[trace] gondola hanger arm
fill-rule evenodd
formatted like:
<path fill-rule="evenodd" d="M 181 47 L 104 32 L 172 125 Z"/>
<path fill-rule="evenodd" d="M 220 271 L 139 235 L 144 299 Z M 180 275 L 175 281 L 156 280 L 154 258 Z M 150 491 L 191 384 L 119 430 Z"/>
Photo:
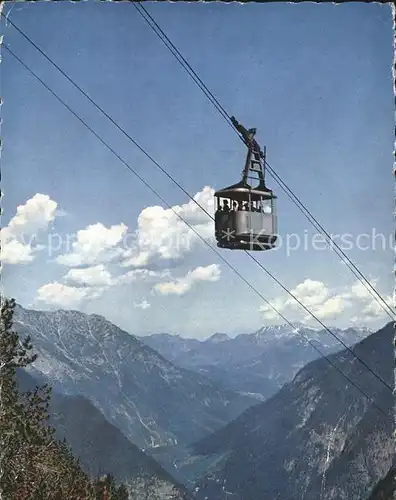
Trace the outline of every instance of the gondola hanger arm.
<path fill-rule="evenodd" d="M 230 118 L 233 125 L 240 134 L 244 142 L 248 148 L 254 152 L 259 153 L 260 157 L 264 158 L 265 156 L 259 145 L 255 139 L 254 139 L 257 129 L 255 128 L 246 129 L 243 125 L 238 122 L 234 116 L 231 116 Z"/>

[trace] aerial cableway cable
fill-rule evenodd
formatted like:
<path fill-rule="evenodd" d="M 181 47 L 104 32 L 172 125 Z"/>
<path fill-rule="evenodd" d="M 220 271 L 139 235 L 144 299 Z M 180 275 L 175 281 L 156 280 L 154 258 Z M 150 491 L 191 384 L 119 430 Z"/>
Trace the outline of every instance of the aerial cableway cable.
<path fill-rule="evenodd" d="M 286 194 L 313 226 L 317 230 L 325 237 L 326 241 L 329 245 L 347 266 L 392 320 L 395 320 L 395 314 L 392 308 L 383 298 L 355 264 L 332 238 L 331 236 L 295 194 L 287 185 L 266 160 L 264 160 L 267 169 L 277 183 Z M 146 22 L 160 39 L 190 76 L 212 103 L 221 115 L 235 131 L 240 139 L 242 139 L 232 122 L 230 115 L 204 83 L 191 66 L 144 6 L 138 3 L 132 2 L 136 9 Z M 256 258 L 252 257 L 258 265 L 260 265 Z"/>
<path fill-rule="evenodd" d="M 327 242 L 331 241 L 330 246 L 347 266 L 366 289 L 393 321 L 395 318 L 395 314 L 391 307 L 382 297 L 357 267 L 343 251 L 333 240 L 329 234 L 310 212 L 293 192 L 283 181 L 265 159 L 265 164 L 277 183 L 287 195 L 317 230 L 322 231 L 326 236 Z M 152 17 L 141 4 L 132 3 L 146 21 L 193 79 L 193 80 L 201 89 L 234 131 L 242 142 L 244 142 L 238 131 L 233 124 L 230 116 L 214 95 L 210 91 L 185 59 Z M 195 199 L 150 156 L 143 149 L 127 132 L 76 83 L 29 37 L 14 23 L 2 12 L 2 16 L 33 46 L 76 88 L 126 137 L 142 152 L 180 189 L 195 203 L 197 203 Z M 245 252 L 262 270 L 266 271 L 263 265 L 252 255 L 245 250 Z M 143 9 L 154 25 L 154 27 L 141 12 Z M 166 37 L 164 41 L 161 36 Z"/>
<path fill-rule="evenodd" d="M 193 80 L 204 93 L 216 108 L 228 124 L 237 134 L 240 139 L 241 138 L 231 121 L 231 117 L 218 100 L 207 87 L 188 62 L 169 38 L 163 31 L 154 19 L 143 6 L 134 2 L 131 2 L 136 9 L 146 22 L 153 30 L 164 44 L 171 52 L 184 69 L 189 73 Z"/>
<path fill-rule="evenodd" d="M 54 91 L 19 57 L 5 44 L 3 44 L 4 48 L 37 80 L 64 106 L 110 151 L 120 160 L 127 169 L 131 172 L 149 189 L 182 221 L 190 228 L 203 243 L 216 253 L 221 260 L 241 279 L 275 312 L 297 333 L 337 371 L 364 396 L 372 403 L 375 408 L 379 411 L 387 418 L 390 416 L 380 407 L 376 403 L 363 389 L 347 375 L 307 337 L 296 328 L 290 320 L 289 320 L 268 300 L 231 264 L 222 256 L 220 252 L 210 245 L 177 211 L 134 169 L 86 122 Z M 364 366 L 383 384 L 392 392 L 394 391 L 387 383 L 368 366 L 363 362 Z M 349 350 L 354 357 L 362 362 L 352 350 Z M 151 158 L 147 152 L 140 146 L 139 147 L 146 155 Z"/>
<path fill-rule="evenodd" d="M 40 51 L 41 54 L 45 56 L 47 60 L 53 64 L 68 80 L 72 84 L 98 109 L 120 130 L 168 177 L 173 182 L 202 210 L 213 220 L 213 218 L 175 179 L 157 162 L 127 133 L 94 101 L 89 96 L 86 92 L 85 92 L 57 65 L 32 41 L 18 28 L 12 23 L 21 34 Z M 352 350 L 327 327 L 298 299 L 258 261 L 250 254 L 246 252 L 260 267 L 263 270 L 278 284 L 325 329 L 346 349 L 348 350 L 356 357 Z M 377 375 L 371 369 L 364 361 L 357 358 L 369 370 L 390 389 L 392 390 L 390 386 Z"/>
<path fill-rule="evenodd" d="M 78 90 L 101 112 L 148 158 L 158 168 L 193 202 L 214 221 L 213 216 L 203 207 L 198 203 L 192 195 L 175 180 L 173 176 L 168 173 L 164 167 L 163 167 L 134 139 L 110 116 L 77 84 L 33 42 L 31 42 L 44 57 Z M 384 384 L 389 390 L 393 391 L 392 387 L 370 368 L 366 362 L 358 357 L 348 345 L 333 332 L 311 311 L 261 263 L 255 257 L 245 250 L 245 253 L 272 279 L 317 322 L 337 341 L 357 359 L 359 360 L 361 364 L 374 374 L 374 376 Z M 29 42 L 31 40 L 18 29 Z"/>

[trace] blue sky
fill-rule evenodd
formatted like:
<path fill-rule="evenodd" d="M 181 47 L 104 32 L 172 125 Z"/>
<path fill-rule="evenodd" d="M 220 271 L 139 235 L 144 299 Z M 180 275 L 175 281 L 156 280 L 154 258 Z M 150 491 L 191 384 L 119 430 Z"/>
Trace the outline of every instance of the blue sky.
<path fill-rule="evenodd" d="M 131 332 L 141 334 L 165 331 L 200 337 L 219 331 L 248 331 L 279 320 L 268 311 L 259 309 L 264 303 L 209 249 L 192 241 L 190 248 L 182 248 L 176 261 L 169 258 L 174 248 L 164 248 L 165 235 L 171 234 L 174 242 L 186 230 L 166 212 L 145 211 L 138 224 L 138 217 L 145 208 L 164 205 L 3 48 L 2 75 L 3 198 L 5 235 L 11 257 L 4 248 L 3 286 L 7 294 L 15 297 L 22 305 L 41 308 L 64 307 L 102 314 Z M 394 111 L 391 68 L 393 58 L 391 7 L 374 4 L 195 4 L 147 2 L 145 6 L 226 109 L 248 127 L 257 127 L 259 143 L 266 145 L 269 163 L 330 234 L 382 233 L 388 241 L 384 250 L 378 238 L 373 249 L 345 248 L 349 256 L 385 298 L 391 294 L 393 257 L 391 247 L 393 197 L 392 182 Z M 9 17 L 123 127 L 193 196 L 207 188 L 217 189 L 239 180 L 245 153 L 242 143 L 130 3 L 64 3 L 13 4 Z M 328 324 L 347 325 L 354 321 L 375 327 L 387 321 L 334 252 L 301 246 L 288 252 L 286 243 L 279 249 L 254 256 Z M 189 204 L 188 198 L 47 62 L 13 27 L 1 20 L 5 43 L 17 54 L 173 206 Z M 281 289 L 243 253 L 222 252 L 223 256 L 291 320 L 304 320 L 305 313 L 295 308 Z M 268 175 L 268 183 L 278 194 L 278 230 L 284 242 L 315 233 L 313 227 Z M 131 242 L 138 226 L 141 238 L 150 234 L 149 241 L 126 253 L 119 240 L 129 234 Z M 210 238 L 211 224 L 185 206 L 181 211 L 197 223 L 204 236 Z M 21 232 L 42 245 L 31 252 L 21 245 Z M 49 254 L 48 243 L 62 241 L 61 248 Z M 88 228 L 74 250 L 69 242 L 77 241 L 77 232 Z M 203 204 L 211 201 L 210 191 L 204 191 Z M 21 206 L 19 219 L 15 219 L 17 206 Z"/>

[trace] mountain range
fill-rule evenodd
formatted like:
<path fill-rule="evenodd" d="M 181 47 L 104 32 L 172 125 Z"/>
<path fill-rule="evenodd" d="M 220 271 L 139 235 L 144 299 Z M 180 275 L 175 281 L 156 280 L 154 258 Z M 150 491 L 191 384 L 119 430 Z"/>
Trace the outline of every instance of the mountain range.
<path fill-rule="evenodd" d="M 226 489 L 234 500 L 276 500 L 295 500 L 301 498 L 305 500 L 363 500 L 390 469 L 394 454 L 393 427 L 394 398 L 392 393 L 394 356 L 392 343 L 393 337 L 392 324 L 388 324 L 385 328 L 369 336 L 354 347 L 353 352 L 369 366 L 388 386 L 384 385 L 347 350 L 311 362 L 300 371 L 295 378 L 270 399 L 249 409 L 228 425 L 194 445 L 195 461 L 202 457 L 206 464 L 205 475 L 197 481 L 198 498 L 223 498 Z M 348 379 L 341 375 L 333 365 L 346 375 Z M 361 393 L 353 384 L 357 384 L 366 396 Z"/>
<path fill-rule="evenodd" d="M 253 333 L 237 335 L 234 339 L 223 333 L 217 333 L 203 341 L 162 333 L 139 338 L 140 340 L 154 349 L 171 362 L 177 365 L 209 377 L 225 388 L 263 400 L 275 394 L 285 383 L 290 381 L 301 368 L 321 355 L 303 338 L 308 338 L 324 354 L 329 354 L 342 349 L 342 345 L 324 329 L 315 329 L 297 323 L 294 331 L 289 325 L 283 325 L 264 327 Z M 349 347 L 373 332 L 364 328 L 355 328 L 341 329 L 331 328 L 332 332 Z"/>
<path fill-rule="evenodd" d="M 298 325 L 298 329 L 312 341 L 323 344 L 328 359 L 318 357 L 317 351 L 302 343 L 297 333 L 284 327 L 264 328 L 253 334 L 242 334 L 232 339 L 224 334 L 216 334 L 205 341 L 175 337 L 164 334 L 138 338 L 124 331 L 101 316 L 84 314 L 76 311 L 33 311 L 17 306 L 13 324 L 21 336 L 30 335 L 35 349 L 39 356 L 26 376 L 40 382 L 49 382 L 54 388 L 52 420 L 60 437 L 65 437 L 90 474 L 113 472 L 116 478 L 127 482 L 140 498 L 189 498 L 181 482 L 199 499 L 221 500 L 227 496 L 236 500 L 315 500 L 365 500 L 378 482 L 389 477 L 393 453 L 392 418 L 393 395 L 346 350 L 341 350 L 327 333 Z M 352 349 L 393 388 L 393 353 L 391 324 L 373 334 L 362 328 L 334 332 L 349 346 L 360 340 Z M 370 402 L 327 361 L 329 360 L 371 397 Z M 227 381 L 227 373 L 235 375 Z"/>
<path fill-rule="evenodd" d="M 257 401 L 220 387 L 205 376 L 176 366 L 139 340 L 98 315 L 88 315 L 80 312 L 59 310 L 53 312 L 28 310 L 18 306 L 15 311 L 14 325 L 17 332 L 23 336 L 30 335 L 36 351 L 39 356 L 32 369 L 32 374 L 36 373 L 45 378 L 57 391 L 70 395 L 81 395 L 87 398 L 101 411 L 108 421 L 114 424 L 134 443 L 142 449 L 168 445 L 185 444 L 203 437 L 220 428 L 235 418 Z"/>

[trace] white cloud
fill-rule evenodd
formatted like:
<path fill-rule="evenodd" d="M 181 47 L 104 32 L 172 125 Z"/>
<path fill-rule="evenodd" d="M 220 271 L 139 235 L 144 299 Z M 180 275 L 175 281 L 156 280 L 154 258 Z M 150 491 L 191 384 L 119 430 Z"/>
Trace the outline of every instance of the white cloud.
<path fill-rule="evenodd" d="M 108 290 L 113 286 L 129 284 L 135 282 L 143 282 L 148 284 L 153 281 L 166 278 L 170 276 L 170 272 L 167 270 L 157 272 L 145 269 L 137 269 L 131 270 L 122 275 L 116 276 L 112 276 L 103 264 L 80 269 L 78 268 L 70 269 L 62 279 L 64 283 L 55 282 L 44 285 L 38 290 L 36 300 L 40 302 L 45 302 L 50 305 L 56 305 L 60 307 L 76 307 L 81 304 L 86 300 L 91 300 L 99 298 Z M 147 308 L 144 301 L 139 305 L 134 306 L 136 307 Z"/>
<path fill-rule="evenodd" d="M 109 286 L 113 283 L 112 277 L 110 273 L 102 263 L 98 265 L 82 269 L 70 269 L 64 278 L 67 283 L 79 285 L 83 285 L 89 287 L 105 286 Z"/>
<path fill-rule="evenodd" d="M 145 299 L 144 299 L 140 302 L 134 302 L 134 306 L 135 308 L 139 308 L 144 310 L 151 307 L 151 306 L 147 300 Z"/>
<path fill-rule="evenodd" d="M 98 298 L 103 292 L 103 289 L 76 287 L 65 285 L 58 282 L 53 282 L 42 286 L 38 291 L 37 302 L 45 302 L 46 304 L 64 308 L 70 308 L 78 306 L 83 300 Z"/>
<path fill-rule="evenodd" d="M 372 298 L 372 294 L 370 292 L 368 288 L 368 285 L 363 284 L 361 281 L 357 281 L 351 288 L 350 293 L 346 292 L 345 296 L 355 296 L 361 299 L 368 299 Z M 377 282 L 376 280 L 369 280 L 369 283 L 375 288 L 376 288 Z"/>
<path fill-rule="evenodd" d="M 118 276 L 113 280 L 113 284 L 117 285 L 121 285 L 128 284 L 138 281 L 143 281 L 147 283 L 151 281 L 165 278 L 170 277 L 170 270 L 154 271 L 146 269 L 134 269 L 123 274 Z"/>
<path fill-rule="evenodd" d="M 131 252 L 132 256 L 130 257 L 122 263 L 123 268 L 124 267 L 133 267 L 140 268 L 144 267 L 148 265 L 150 260 L 150 253 L 148 252 L 140 252 L 140 253 L 136 250 L 135 252 Z"/>
<path fill-rule="evenodd" d="M 1 262 L 9 264 L 18 264 L 27 263 L 33 261 L 34 257 L 32 247 L 28 244 L 24 244 L 15 239 L 9 239 L 8 241 L 4 241 L 2 237 L 0 254 L 1 256 Z"/>
<path fill-rule="evenodd" d="M 375 319 L 382 315 L 384 311 L 380 304 L 376 301 L 374 300 L 372 301 L 371 301 L 364 307 L 362 312 L 365 318 L 371 318 Z"/>
<path fill-rule="evenodd" d="M 158 265 L 162 261 L 163 268 L 171 261 L 182 259 L 195 248 L 200 239 L 185 222 L 189 224 L 203 238 L 208 240 L 214 239 L 213 220 L 199 207 L 202 206 L 212 217 L 214 213 L 214 190 L 206 185 L 203 190 L 195 194 L 194 199 L 200 206 L 191 200 L 183 205 L 176 205 L 168 209 L 158 206 L 147 207 L 142 210 L 137 221 L 137 230 L 130 232 L 126 225 L 122 223 L 108 227 L 99 222 L 78 231 L 74 236 L 74 240 L 69 250 L 56 258 L 56 262 L 69 267 L 92 266 L 113 261 L 118 261 L 122 267 L 147 268 L 153 264 Z"/>
<path fill-rule="evenodd" d="M 205 267 L 200 267 L 188 272 L 186 276 L 170 282 L 159 283 L 155 285 L 154 289 L 163 295 L 167 295 L 171 294 L 182 295 L 189 291 L 197 282 L 202 281 L 214 282 L 220 280 L 220 270 L 218 264 L 213 264 Z"/>
<path fill-rule="evenodd" d="M 194 248 L 199 238 L 174 212 L 178 214 L 193 227 L 204 238 L 213 238 L 213 221 L 193 201 L 181 205 L 175 205 L 172 210 L 157 206 L 147 207 L 139 214 L 136 231 L 128 233 L 128 227 L 122 223 L 107 227 L 100 223 L 93 224 L 77 232 L 68 251 L 56 258 L 56 262 L 70 268 L 60 283 L 49 283 L 39 290 L 39 300 L 74 305 L 89 298 L 95 298 L 111 287 L 137 282 L 156 283 L 154 290 L 164 295 L 172 293 L 180 295 L 186 293 L 197 281 L 215 281 L 219 279 L 220 273 L 217 265 L 199 267 L 188 273 L 185 277 L 173 280 L 168 268 L 171 261 L 182 259 Z M 213 214 L 214 203 L 213 198 L 214 190 L 206 186 L 202 191 L 197 193 L 194 197 L 198 204 L 203 206 L 209 213 Z M 66 294 L 63 300 L 58 297 L 62 291 Z M 105 264 L 113 266 L 111 272 L 106 268 Z M 138 307 L 148 307 L 143 301 Z M 123 274 L 117 275 L 121 266 Z M 169 281 L 160 283 L 165 279 Z"/>
<path fill-rule="evenodd" d="M 47 195 L 37 193 L 23 205 L 18 206 L 16 215 L 11 219 L 7 227 L 2 231 L 15 237 L 21 236 L 25 234 L 33 234 L 38 231 L 47 228 L 50 222 L 54 220 L 56 215 L 57 203 Z"/>
<path fill-rule="evenodd" d="M 337 316 L 344 312 L 346 308 L 350 307 L 350 303 L 341 297 L 336 295 L 325 300 L 323 304 L 318 304 L 316 308 L 315 315 L 320 319 L 327 319 L 325 318 L 333 319 L 337 318 Z"/>
<path fill-rule="evenodd" d="M 305 281 L 297 285 L 297 287 L 293 290 L 291 292 L 308 307 L 314 307 L 319 305 L 323 305 L 328 299 L 330 293 L 327 287 L 322 282 L 309 279 L 306 279 Z M 293 301 L 293 299 L 291 298 L 288 300 Z"/>
<path fill-rule="evenodd" d="M 269 301 L 273 308 L 268 304 L 265 304 L 258 309 L 262 312 L 262 316 L 267 320 L 272 321 L 280 319 L 280 317 L 277 311 L 278 311 L 282 314 L 285 308 L 285 300 L 282 298 L 276 298 L 273 300 Z"/>
<path fill-rule="evenodd" d="M 341 289 L 330 289 L 323 282 L 307 279 L 295 287 L 291 292 L 304 305 L 317 317 L 321 320 L 337 320 L 344 313 L 350 311 L 352 315 L 350 321 L 356 321 L 358 317 L 361 323 L 365 323 L 385 317 L 385 311 L 378 303 L 371 294 L 360 281 L 353 284 L 352 286 Z M 295 320 L 296 312 L 302 316 L 301 320 L 306 321 L 313 321 L 312 316 L 305 311 L 291 296 L 277 297 L 271 304 L 280 312 L 287 317 L 293 316 L 293 320 Z M 274 320 L 279 317 L 268 304 L 264 304 L 260 309 L 265 319 L 270 320 Z M 387 295 L 384 299 L 387 303 L 391 304 L 391 297 Z"/>
<path fill-rule="evenodd" d="M 219 280 L 221 272 L 219 266 L 216 264 L 212 264 L 204 267 L 200 266 L 187 274 L 186 278 L 193 282 L 198 281 L 207 281 L 214 282 Z"/>
<path fill-rule="evenodd" d="M 3 263 L 14 264 L 27 263 L 33 261 L 35 257 L 34 253 L 44 247 L 40 245 L 33 245 L 38 232 L 46 230 L 57 215 L 57 203 L 47 195 L 37 193 L 24 204 L 17 207 L 17 212 L 6 227 L 2 228 L 0 232 L 1 242 L 1 259 Z"/>
<path fill-rule="evenodd" d="M 352 286 L 350 291 L 343 294 L 346 299 L 353 300 L 358 300 L 360 308 L 358 312 L 358 318 L 360 318 L 360 322 L 368 322 L 377 320 L 385 317 L 389 319 L 389 316 L 385 313 L 386 305 L 371 291 L 369 291 L 368 286 L 359 281 Z M 384 295 L 380 294 L 385 303 L 389 305 L 393 310 L 393 301 L 391 295 Z M 373 279 L 368 281 L 378 292 L 378 286 L 377 288 L 378 280 Z"/>
<path fill-rule="evenodd" d="M 128 229 L 126 225 L 122 223 L 108 228 L 101 223 L 97 223 L 77 232 L 76 239 L 72 244 L 72 252 L 61 255 L 56 258 L 57 263 L 72 267 L 84 265 L 92 265 L 110 261 L 122 254 L 122 249 L 117 247 L 124 237 Z"/>
<path fill-rule="evenodd" d="M 122 265 L 126 267 L 136 267 L 145 266 L 154 260 L 176 260 L 182 258 L 195 247 L 200 238 L 186 225 L 185 220 L 201 236 L 207 240 L 213 238 L 213 222 L 205 212 L 191 200 L 183 205 L 175 205 L 170 209 L 166 209 L 160 206 L 153 206 L 145 208 L 138 217 L 138 227 L 136 233 L 136 246 L 129 258 L 124 261 Z M 213 215 L 214 211 L 213 189 L 207 186 L 193 197 L 209 214 Z M 184 220 L 180 219 L 176 214 L 180 215 Z"/>
<path fill-rule="evenodd" d="M 191 288 L 192 284 L 182 280 L 177 281 L 163 283 L 159 283 L 155 285 L 154 289 L 163 295 L 171 295 L 169 294 L 183 295 Z"/>
<path fill-rule="evenodd" d="M 61 209 L 57 209 L 56 212 L 56 217 L 65 217 L 69 215 L 65 210 Z"/>
<path fill-rule="evenodd" d="M 293 289 L 289 291 L 313 313 L 320 319 L 328 319 L 337 317 L 340 314 L 349 306 L 349 301 L 328 289 L 323 282 L 307 279 L 298 285 Z M 279 312 L 284 312 L 288 310 L 293 311 L 298 311 L 304 314 L 304 320 L 308 320 L 311 317 L 292 297 L 288 296 L 283 299 L 278 297 L 275 302 L 271 302 Z M 277 315 L 270 306 L 266 304 L 260 308 L 263 314 L 266 319 L 274 319 Z"/>

